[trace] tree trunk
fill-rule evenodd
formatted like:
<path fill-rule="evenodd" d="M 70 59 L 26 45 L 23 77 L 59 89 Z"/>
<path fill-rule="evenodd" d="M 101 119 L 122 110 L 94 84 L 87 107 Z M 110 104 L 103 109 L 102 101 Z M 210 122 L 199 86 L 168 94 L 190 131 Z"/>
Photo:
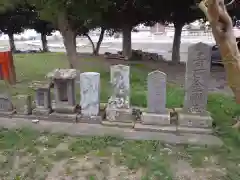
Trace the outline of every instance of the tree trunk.
<path fill-rule="evenodd" d="M 41 34 L 42 48 L 43 52 L 48 52 L 49 50 L 47 44 L 46 34 L 45 33 L 41 33 Z"/>
<path fill-rule="evenodd" d="M 58 18 L 58 25 L 61 33 L 63 37 L 64 46 L 65 46 L 70 68 L 78 68 L 76 67 L 77 59 L 76 42 L 76 33 L 71 27 L 67 18 L 64 13 L 59 13 Z"/>
<path fill-rule="evenodd" d="M 9 43 L 11 52 L 15 53 L 14 52 L 16 51 L 16 47 L 14 41 L 14 37 L 13 33 L 8 33 L 9 39 Z"/>
<path fill-rule="evenodd" d="M 94 55 L 99 55 L 99 53 L 100 47 L 104 37 L 105 29 L 106 28 L 101 28 L 101 32 L 95 49 Z"/>
<path fill-rule="evenodd" d="M 123 27 L 122 30 L 123 38 L 122 47 L 123 51 L 123 55 L 126 59 L 130 59 L 132 56 L 132 52 L 131 35 L 132 27 L 127 25 Z"/>
<path fill-rule="evenodd" d="M 209 22 L 212 28 L 212 33 L 219 48 L 221 54 L 227 77 L 227 81 L 233 92 L 234 93 L 237 104 L 240 104 L 240 80 L 239 82 L 240 76 L 240 55 L 238 47 L 237 48 L 236 38 L 234 34 L 232 21 L 226 9 L 227 8 L 221 5 L 225 3 L 224 2 L 223 0 L 218 1 L 214 0 L 206 6 L 204 1 L 203 1 L 199 4 L 199 8 L 203 11 Z"/>
<path fill-rule="evenodd" d="M 180 63 L 180 50 L 181 40 L 181 36 L 183 25 L 184 24 L 174 24 L 175 31 L 174 36 L 173 44 L 172 49 L 172 62 L 173 64 L 177 64 Z"/>
<path fill-rule="evenodd" d="M 86 38 L 87 37 L 90 42 L 92 46 L 92 54 L 95 55 L 95 53 L 96 49 L 94 44 L 91 38 L 88 34 L 85 34 Z"/>

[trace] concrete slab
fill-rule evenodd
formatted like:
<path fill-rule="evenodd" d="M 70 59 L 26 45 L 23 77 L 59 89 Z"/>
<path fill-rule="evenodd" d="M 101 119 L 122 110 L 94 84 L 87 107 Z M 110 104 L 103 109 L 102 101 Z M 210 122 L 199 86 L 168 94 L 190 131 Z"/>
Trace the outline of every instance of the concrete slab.
<path fill-rule="evenodd" d="M 217 137 L 210 135 L 203 135 L 187 133 L 182 133 L 178 135 L 171 133 L 154 132 L 136 131 L 132 129 L 126 128 L 110 127 L 104 126 L 97 124 L 75 123 L 60 122 L 48 121 L 41 120 L 36 124 L 26 119 L 18 118 L 8 118 L 0 117 L 0 127 L 11 129 L 17 129 L 25 127 L 31 128 L 37 130 L 41 132 L 58 133 L 62 133 L 74 136 L 114 136 L 121 137 L 126 139 L 139 140 L 158 140 L 165 143 L 174 144 L 184 144 L 203 145 L 218 146 L 222 146 L 223 142 Z"/>

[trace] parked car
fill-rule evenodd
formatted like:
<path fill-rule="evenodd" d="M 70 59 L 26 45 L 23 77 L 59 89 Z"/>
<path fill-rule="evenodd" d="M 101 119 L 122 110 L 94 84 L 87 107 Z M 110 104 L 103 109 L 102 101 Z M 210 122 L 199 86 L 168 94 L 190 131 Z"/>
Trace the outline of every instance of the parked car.
<path fill-rule="evenodd" d="M 219 64 L 223 64 L 220 52 L 218 46 L 219 45 L 215 45 L 213 46 L 212 47 L 211 61 L 211 65 Z M 237 44 L 240 51 L 240 37 L 236 38 Z"/>

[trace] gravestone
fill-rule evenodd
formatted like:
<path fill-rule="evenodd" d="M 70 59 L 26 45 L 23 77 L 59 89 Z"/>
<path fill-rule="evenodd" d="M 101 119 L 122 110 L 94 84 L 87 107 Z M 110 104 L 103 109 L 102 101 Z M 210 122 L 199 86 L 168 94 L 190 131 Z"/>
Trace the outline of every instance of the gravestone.
<path fill-rule="evenodd" d="M 211 48 L 209 45 L 202 43 L 197 43 L 197 44 L 190 46 L 188 50 L 188 60 L 186 64 L 185 87 L 185 92 L 184 105 L 182 110 L 178 116 L 178 122 L 180 126 L 183 126 L 199 128 L 209 128 L 212 124 L 212 119 L 206 109 L 207 105 L 208 91 L 208 84 L 210 77 L 211 50 Z"/>
<path fill-rule="evenodd" d="M 77 70 L 75 69 L 55 69 L 55 70 L 49 73 L 48 73 L 47 77 L 54 83 L 54 91 L 55 103 L 54 112 L 50 114 L 49 118 L 52 120 L 61 121 L 72 121 L 76 122 L 77 118 L 76 107 L 77 107 L 76 103 L 75 90 L 75 81 L 77 74 Z"/>
<path fill-rule="evenodd" d="M 110 80 L 112 87 L 112 95 L 110 99 L 109 100 L 109 104 L 111 107 L 118 108 L 127 108 L 127 110 L 130 106 L 130 101 L 129 103 L 130 97 L 129 99 L 130 93 L 130 79 L 129 81 L 130 75 L 130 68 L 129 66 L 121 65 L 113 65 L 115 66 L 111 66 L 111 72 L 110 76 L 111 80 Z"/>
<path fill-rule="evenodd" d="M 166 74 L 160 71 L 154 71 L 148 74 L 148 83 L 147 102 L 148 106 L 147 111 L 142 114 L 142 124 L 153 125 L 170 125 L 170 115 L 167 109 L 166 108 L 166 85 L 167 81 Z"/>
<path fill-rule="evenodd" d="M 86 72 L 80 74 L 80 90 L 81 98 L 80 102 L 81 112 L 80 116 L 78 116 L 78 120 L 79 122 L 96 123 L 100 123 L 101 121 L 101 117 L 99 116 L 100 102 L 100 74 L 96 72 Z"/>
<path fill-rule="evenodd" d="M 15 97 L 13 97 L 13 101 L 15 110 L 16 110 L 16 114 L 17 116 L 20 115 L 24 115 L 24 117 L 28 117 L 25 115 L 29 115 L 32 114 L 32 99 L 31 95 L 18 95 Z"/>
<path fill-rule="evenodd" d="M 210 77 L 210 73 L 211 53 L 211 49 L 207 44 L 199 43 L 189 47 L 188 54 L 188 60 L 186 64 L 185 86 L 185 90 L 184 109 L 183 107 L 184 112 L 195 113 L 205 113 L 206 111 L 207 102 L 208 90 L 208 84 Z"/>
<path fill-rule="evenodd" d="M 10 116 L 15 113 L 13 105 L 11 101 L 8 96 L 4 95 L 0 95 L 0 116 Z"/>
<path fill-rule="evenodd" d="M 112 94 L 108 101 L 108 104 L 106 110 L 106 119 L 111 122 L 115 122 L 132 123 L 134 119 L 134 117 L 132 114 L 132 110 L 130 107 L 130 68 L 129 66 L 121 65 L 113 65 L 114 66 L 111 66 L 110 76 L 111 74 L 110 80 L 112 87 Z"/>
<path fill-rule="evenodd" d="M 160 71 L 155 71 L 148 74 L 148 93 L 147 97 L 148 101 L 148 112 L 151 113 L 161 114 L 166 112 L 166 74 Z"/>
<path fill-rule="evenodd" d="M 38 117 L 41 116 L 45 118 L 48 118 L 48 115 L 52 112 L 51 99 L 51 93 L 50 88 L 51 84 L 50 82 L 38 81 L 34 81 L 30 87 L 35 90 L 35 107 L 33 110 L 32 114 Z"/>

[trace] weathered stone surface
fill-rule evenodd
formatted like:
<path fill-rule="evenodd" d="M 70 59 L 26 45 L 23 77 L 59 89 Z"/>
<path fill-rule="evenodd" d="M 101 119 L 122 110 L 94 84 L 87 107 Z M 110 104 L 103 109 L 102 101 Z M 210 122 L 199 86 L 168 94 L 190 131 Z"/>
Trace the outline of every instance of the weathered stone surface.
<path fill-rule="evenodd" d="M 102 121 L 102 117 L 100 116 L 84 116 L 80 114 L 78 115 L 77 116 L 77 122 L 83 123 L 96 124 L 100 124 Z"/>
<path fill-rule="evenodd" d="M 128 109 L 130 106 L 130 82 L 129 78 L 130 74 L 130 70 L 129 66 L 121 65 L 113 65 L 115 66 L 111 66 L 111 82 L 113 91 L 111 96 L 108 102 L 108 106 L 112 108 L 124 108 Z"/>
<path fill-rule="evenodd" d="M 51 109 L 47 109 L 42 107 L 38 107 L 34 109 L 33 108 L 32 114 L 38 117 L 41 116 L 47 116 L 53 111 Z"/>
<path fill-rule="evenodd" d="M 71 110 L 76 110 L 76 106 L 75 87 L 75 79 L 68 78 L 70 79 L 54 79 L 54 89 L 55 103 L 55 107 L 52 109 L 58 113 L 70 113 L 73 111 Z M 72 112 L 75 113 L 75 111 Z"/>
<path fill-rule="evenodd" d="M 197 43 L 197 44 L 190 46 L 188 52 L 188 60 L 186 64 L 186 75 L 185 88 L 185 92 L 184 109 L 183 107 L 184 112 L 190 112 L 204 113 L 206 110 L 207 101 L 208 89 L 208 82 L 210 77 L 210 73 L 211 51 L 211 47 L 210 47 L 206 44 L 201 43 Z"/>
<path fill-rule="evenodd" d="M 39 131 L 43 131 L 53 133 L 65 133 L 69 135 L 76 136 L 111 136 L 122 137 L 127 139 L 140 140 L 158 140 L 164 143 L 175 144 L 186 144 L 199 145 L 218 146 L 218 147 L 223 145 L 223 142 L 219 138 L 212 135 L 201 134 L 183 133 L 179 135 L 174 133 L 152 132 L 144 131 L 135 131 L 129 128 L 121 128 L 104 126 L 97 124 L 77 123 L 57 122 L 41 121 L 41 118 L 38 124 L 33 123 L 29 120 L 18 118 L 6 118 L 2 117 L 0 120 L 0 127 L 12 129 L 17 129 L 26 127 L 34 129 Z M 50 121 L 54 121 L 51 118 Z"/>
<path fill-rule="evenodd" d="M 32 97 L 29 95 L 18 95 L 13 98 L 14 100 L 13 99 L 14 103 L 14 107 L 16 111 L 17 114 L 28 115 L 32 113 Z"/>
<path fill-rule="evenodd" d="M 148 74 L 148 93 L 147 97 L 148 107 L 148 112 L 157 114 L 166 113 L 166 74 L 160 71 L 154 71 Z"/>
<path fill-rule="evenodd" d="M 142 113 L 141 120 L 142 124 L 151 125 L 170 125 L 170 113 L 159 114 L 149 113 Z"/>
<path fill-rule="evenodd" d="M 65 114 L 63 113 L 67 114 L 71 114 L 76 112 L 76 106 L 71 106 L 67 104 L 69 103 L 62 103 L 60 104 L 55 104 L 55 109 L 54 107 L 55 112 L 61 113 Z"/>
<path fill-rule="evenodd" d="M 53 113 L 50 114 L 48 118 L 49 121 L 66 122 L 74 123 L 77 122 L 77 114 L 66 114 L 53 112 Z"/>
<path fill-rule="evenodd" d="M 8 96 L 6 95 L 2 95 L 1 93 L 0 98 L 0 116 L 6 116 L 8 117 L 15 113 L 15 112 L 12 102 Z"/>
<path fill-rule="evenodd" d="M 107 107 L 106 110 L 106 119 L 109 121 L 127 122 L 131 123 L 131 122 L 135 121 L 135 117 L 132 114 L 132 110 L 130 109 L 120 109 Z"/>
<path fill-rule="evenodd" d="M 47 78 L 56 79 L 75 79 L 77 75 L 77 70 L 75 69 L 57 69 L 53 70 L 54 71 L 48 73 L 47 76 Z"/>
<path fill-rule="evenodd" d="M 177 129 L 178 132 L 183 133 L 187 133 L 202 134 L 212 134 L 213 132 L 214 131 L 210 128 L 197 128 L 183 127 L 179 126 Z"/>
<path fill-rule="evenodd" d="M 135 130 L 137 131 L 141 131 L 156 132 L 163 132 L 176 133 L 176 126 L 164 126 L 148 125 L 144 124 L 136 123 L 134 127 Z"/>
<path fill-rule="evenodd" d="M 101 124 L 105 126 L 113 127 L 128 128 L 134 128 L 135 123 L 131 122 L 126 123 L 124 122 L 115 122 L 117 121 L 113 122 L 107 121 L 102 121 L 102 123 Z"/>
<path fill-rule="evenodd" d="M 81 73 L 80 78 L 80 90 L 81 98 L 80 103 L 81 109 L 81 113 L 83 116 L 87 116 L 91 117 L 92 116 L 96 116 L 99 114 L 100 104 L 100 74 L 95 72 L 84 72 L 86 73 Z"/>
<path fill-rule="evenodd" d="M 191 127 L 198 128 L 207 128 L 212 127 L 212 121 L 213 121 L 210 115 L 208 114 L 202 115 L 204 114 L 190 114 L 182 113 L 178 113 L 178 122 L 179 126 Z"/>

